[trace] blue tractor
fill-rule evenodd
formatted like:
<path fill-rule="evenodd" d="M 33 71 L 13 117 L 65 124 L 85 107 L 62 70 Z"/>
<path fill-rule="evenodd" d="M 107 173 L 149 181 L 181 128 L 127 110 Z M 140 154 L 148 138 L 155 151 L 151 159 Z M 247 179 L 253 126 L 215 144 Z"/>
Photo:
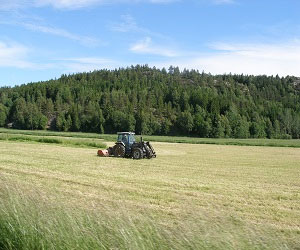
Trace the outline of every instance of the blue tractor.
<path fill-rule="evenodd" d="M 142 138 L 142 136 L 140 142 L 136 142 L 135 137 L 135 133 L 131 132 L 118 132 L 117 134 L 118 136 L 117 141 L 114 146 L 109 148 L 108 150 L 108 154 L 117 157 L 124 157 L 136 159 L 141 159 L 146 158 L 150 159 L 156 157 L 156 154 L 153 148 L 150 143 L 151 142 L 144 142 Z"/>

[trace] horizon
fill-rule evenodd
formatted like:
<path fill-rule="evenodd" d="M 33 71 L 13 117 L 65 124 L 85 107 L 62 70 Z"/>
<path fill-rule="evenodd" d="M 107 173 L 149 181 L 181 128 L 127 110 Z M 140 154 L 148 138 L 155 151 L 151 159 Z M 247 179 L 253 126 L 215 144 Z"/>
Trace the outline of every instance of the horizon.
<path fill-rule="evenodd" d="M 292 76 L 299 77 L 300 55 L 300 24 L 298 13 L 300 2 L 295 0 L 287 1 L 279 0 L 275 2 L 268 0 L 264 1 L 222 0 L 137 0 L 133 1 L 123 0 L 106 1 L 102 0 L 13 0 L 8 3 L 0 0 L 0 25 L 1 29 L 0 42 L 0 87 L 10 87 L 59 78 L 64 74 L 73 74 L 105 69 L 112 70 L 129 67 L 133 65 L 147 65 L 158 68 L 179 67 L 181 71 L 185 69 L 203 71 L 212 75 L 233 74 L 279 76 Z"/>
<path fill-rule="evenodd" d="M 246 77 L 251 77 L 249 76 L 258 77 L 263 76 L 268 77 L 272 77 L 274 78 L 278 76 L 280 79 L 284 78 L 293 77 L 299 79 L 300 79 L 300 76 L 291 75 L 281 76 L 277 74 L 278 75 L 271 75 L 261 74 L 259 75 L 239 73 L 234 73 L 228 72 L 230 73 L 216 74 L 212 74 L 209 72 L 202 71 L 202 72 L 197 69 L 182 69 L 177 66 L 171 65 L 170 66 L 166 68 L 165 67 L 159 68 L 152 66 L 152 67 L 146 64 L 142 65 L 138 64 L 137 65 L 133 65 L 116 68 L 110 69 L 104 68 L 100 69 L 96 69 L 92 71 L 72 72 L 67 73 L 63 73 L 60 75 L 56 77 L 43 80 L 33 81 L 18 84 L 12 85 L 0 85 L 0 88 L 12 88 L 24 85 L 31 84 L 40 83 L 59 80 L 61 77 L 66 76 L 68 77 L 73 75 L 80 74 L 87 74 L 99 71 L 109 71 L 113 72 L 114 71 L 131 69 L 132 67 L 136 67 L 138 66 L 143 67 L 147 66 L 151 69 L 157 69 L 161 71 L 164 69 L 166 70 L 168 74 L 170 74 L 168 71 L 169 67 L 177 68 L 179 68 L 180 73 L 183 73 L 184 70 L 192 71 L 196 71 L 199 74 L 205 74 L 213 76 L 213 77 L 226 75 L 227 76 L 235 76 L 243 75 Z"/>

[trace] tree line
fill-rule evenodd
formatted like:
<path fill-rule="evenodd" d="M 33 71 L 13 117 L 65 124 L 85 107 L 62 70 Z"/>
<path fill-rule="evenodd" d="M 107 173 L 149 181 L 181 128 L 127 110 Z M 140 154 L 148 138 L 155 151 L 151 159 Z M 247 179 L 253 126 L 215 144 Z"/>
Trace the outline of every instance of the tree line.
<path fill-rule="evenodd" d="M 139 65 L 113 70 L 98 70 L 93 72 L 63 75 L 58 79 L 12 87 L 0 87 L 0 127 L 9 126 L 20 129 L 48 129 L 60 131 L 75 131 L 105 133 L 114 133 L 118 131 L 134 131 L 138 134 L 159 135 L 176 135 L 221 138 L 300 138 L 300 83 L 299 78 L 293 77 L 238 75 L 227 74 L 215 76 L 194 70 L 186 70 L 180 71 L 178 67 L 172 66 L 168 69 L 161 69 L 151 68 L 146 65 Z"/>

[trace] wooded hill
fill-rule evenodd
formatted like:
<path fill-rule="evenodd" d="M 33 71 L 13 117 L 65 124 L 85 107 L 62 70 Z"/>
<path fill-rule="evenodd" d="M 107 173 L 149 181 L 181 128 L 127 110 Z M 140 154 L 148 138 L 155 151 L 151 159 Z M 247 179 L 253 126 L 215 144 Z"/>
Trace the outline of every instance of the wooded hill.
<path fill-rule="evenodd" d="M 300 79 L 295 77 L 232 75 L 213 75 L 191 70 L 180 71 L 177 67 L 171 67 L 167 70 L 136 65 L 126 69 L 110 70 L 102 70 L 86 73 L 63 75 L 58 79 L 18 86 L 0 88 L 0 126 L 9 126 L 20 129 L 49 129 L 61 131 L 78 131 L 104 133 L 114 133 L 118 131 L 134 131 L 138 134 L 173 135 L 179 135 L 203 137 L 266 138 L 300 138 Z"/>

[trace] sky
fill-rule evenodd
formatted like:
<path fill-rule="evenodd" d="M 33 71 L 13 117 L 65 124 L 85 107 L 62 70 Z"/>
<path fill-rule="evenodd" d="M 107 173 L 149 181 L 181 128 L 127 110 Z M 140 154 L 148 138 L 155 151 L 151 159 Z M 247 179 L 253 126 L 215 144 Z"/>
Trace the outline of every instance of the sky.
<path fill-rule="evenodd" d="M 63 74 L 69 74 L 79 72 L 87 72 L 99 69 L 112 69 L 139 64 L 168 69 L 170 65 L 177 66 L 181 69 L 195 69 L 214 74 L 232 73 L 278 75 L 282 76 L 291 75 L 300 76 L 300 0 L 294 0 L 109 0 L 0 0 L 0 86 L 12 86 L 21 84 L 58 78 Z"/>

